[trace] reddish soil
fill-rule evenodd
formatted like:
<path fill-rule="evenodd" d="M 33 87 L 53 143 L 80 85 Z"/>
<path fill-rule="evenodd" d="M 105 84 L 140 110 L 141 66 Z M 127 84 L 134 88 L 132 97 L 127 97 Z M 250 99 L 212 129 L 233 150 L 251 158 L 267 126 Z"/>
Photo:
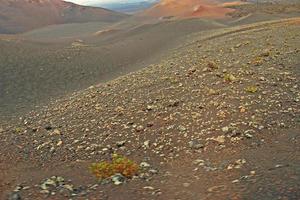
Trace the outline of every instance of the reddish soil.
<path fill-rule="evenodd" d="M 218 3 L 212 1 L 202 0 L 183 0 L 179 1 L 173 0 L 164 0 L 159 3 L 155 5 L 151 8 L 143 12 L 141 15 L 155 17 L 168 17 L 172 16 L 178 18 L 200 17 L 219 18 L 223 18 L 229 13 L 233 11 L 233 9 L 226 8 L 221 5 Z"/>

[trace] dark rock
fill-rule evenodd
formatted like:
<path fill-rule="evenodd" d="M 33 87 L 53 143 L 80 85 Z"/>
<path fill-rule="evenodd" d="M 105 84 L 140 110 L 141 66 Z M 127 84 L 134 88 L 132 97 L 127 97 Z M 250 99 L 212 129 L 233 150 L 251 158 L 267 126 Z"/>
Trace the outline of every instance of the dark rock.
<path fill-rule="evenodd" d="M 179 104 L 180 102 L 176 100 L 170 100 L 169 103 L 169 105 L 167 106 L 171 107 L 175 107 L 179 106 Z"/>
<path fill-rule="evenodd" d="M 204 148 L 204 144 L 200 143 L 201 142 L 197 140 L 193 140 L 189 142 L 189 147 L 192 149 L 199 149 Z"/>
<path fill-rule="evenodd" d="M 117 143 L 116 141 L 116 146 L 119 147 L 119 148 L 124 146 L 126 142 L 127 141 L 118 141 Z"/>
<path fill-rule="evenodd" d="M 8 198 L 8 200 L 21 200 L 22 199 L 20 194 L 18 192 L 14 192 L 10 194 Z"/>
<path fill-rule="evenodd" d="M 53 129 L 53 127 L 52 126 L 48 124 L 48 125 L 45 126 L 45 129 L 48 131 Z"/>

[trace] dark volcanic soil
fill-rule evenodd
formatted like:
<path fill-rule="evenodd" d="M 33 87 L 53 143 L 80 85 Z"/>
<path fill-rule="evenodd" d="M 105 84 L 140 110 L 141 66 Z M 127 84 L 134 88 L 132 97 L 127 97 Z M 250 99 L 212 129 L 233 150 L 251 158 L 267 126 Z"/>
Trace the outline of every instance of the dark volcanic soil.
<path fill-rule="evenodd" d="M 253 4 L 239 6 L 235 6 L 236 11 L 228 18 L 216 21 L 201 18 L 182 20 L 163 20 L 157 23 L 136 17 L 130 17 L 120 23 L 111 25 L 106 23 L 92 23 L 51 26 L 29 32 L 20 36 L 0 36 L 0 121 L 8 121 L 12 118 L 21 116 L 31 110 L 47 104 L 50 101 L 99 83 L 107 81 L 157 62 L 160 59 L 170 54 L 170 50 L 183 44 L 185 40 L 189 43 L 194 34 L 198 34 L 204 31 L 270 20 L 299 16 L 300 4 L 274 4 L 266 3 L 260 5 L 258 10 Z"/>
<path fill-rule="evenodd" d="M 4 200 L 7 196 L 28 199 L 190 199 L 300 199 L 300 155 L 299 151 L 300 111 L 299 69 L 300 65 L 300 18 L 260 23 L 246 26 L 221 29 L 196 35 L 185 45 L 178 49 L 159 63 L 144 69 L 88 89 L 52 103 L 46 108 L 32 112 L 13 124 L 3 126 L 0 130 L 0 189 Z M 102 184 L 89 172 L 88 167 L 92 162 L 109 159 L 112 153 L 116 153 L 127 156 L 141 165 L 142 172 L 135 178 L 117 186 L 112 183 Z M 46 179 L 51 178 L 56 181 L 53 187 L 44 188 L 40 186 Z"/>
<path fill-rule="evenodd" d="M 144 25 L 133 29 L 119 31 L 105 35 L 84 37 L 80 40 L 75 37 L 67 38 L 54 41 L 55 35 L 50 40 L 48 35 L 41 31 L 34 35 L 41 35 L 34 41 L 15 38 L 0 37 L 0 120 L 5 120 L 13 116 L 28 112 L 38 106 L 45 104 L 51 99 L 55 99 L 63 95 L 86 88 L 94 84 L 107 81 L 130 72 L 140 69 L 157 60 L 169 51 L 168 50 L 179 45 L 184 38 L 191 33 L 223 27 L 222 25 L 208 21 L 199 19 L 168 22 L 157 24 Z M 70 28 L 66 25 L 65 29 Z"/>

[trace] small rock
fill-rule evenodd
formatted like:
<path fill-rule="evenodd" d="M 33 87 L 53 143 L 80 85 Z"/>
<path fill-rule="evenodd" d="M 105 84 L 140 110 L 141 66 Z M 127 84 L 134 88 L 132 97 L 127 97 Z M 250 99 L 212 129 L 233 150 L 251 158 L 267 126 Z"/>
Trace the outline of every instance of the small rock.
<path fill-rule="evenodd" d="M 147 111 L 150 111 L 154 109 L 156 107 L 152 105 L 147 105 Z"/>
<path fill-rule="evenodd" d="M 235 180 L 233 180 L 232 183 L 238 183 L 240 181 L 237 179 Z"/>
<path fill-rule="evenodd" d="M 205 161 L 201 159 L 198 159 L 194 161 L 193 164 L 202 166 L 203 164 L 204 166 Z"/>
<path fill-rule="evenodd" d="M 149 163 L 145 162 L 141 162 L 140 165 L 141 168 L 149 168 L 151 165 Z"/>
<path fill-rule="evenodd" d="M 241 107 L 240 110 L 241 113 L 245 113 L 246 112 L 246 108 L 245 107 Z"/>
<path fill-rule="evenodd" d="M 140 126 L 137 126 L 136 129 L 137 132 L 140 132 L 144 130 L 144 128 L 141 124 Z"/>
<path fill-rule="evenodd" d="M 260 55 L 260 56 L 265 57 L 271 56 L 270 55 L 270 50 L 269 49 L 265 49 Z"/>
<path fill-rule="evenodd" d="M 245 137 L 249 139 L 253 138 L 253 133 L 254 135 L 255 131 L 251 129 L 247 130 L 246 130 L 244 134 Z"/>
<path fill-rule="evenodd" d="M 48 124 L 48 125 L 45 126 L 45 129 L 48 131 L 53 129 L 53 127 L 52 126 Z"/>
<path fill-rule="evenodd" d="M 277 164 L 276 166 L 275 164 L 275 168 L 281 168 L 285 166 L 281 164 Z"/>
<path fill-rule="evenodd" d="M 116 146 L 119 147 L 119 148 L 124 146 L 126 142 L 125 139 L 124 141 L 120 141 L 116 142 Z"/>
<path fill-rule="evenodd" d="M 185 187 L 188 187 L 192 184 L 188 183 L 183 183 L 184 188 Z"/>
<path fill-rule="evenodd" d="M 73 185 L 69 185 L 67 184 L 63 186 L 64 188 L 70 191 L 73 191 L 74 190 Z"/>
<path fill-rule="evenodd" d="M 223 127 L 222 130 L 224 133 L 228 133 L 230 129 L 227 125 L 226 127 Z"/>
<path fill-rule="evenodd" d="M 55 148 L 53 147 L 52 148 L 51 146 L 50 151 L 52 154 L 55 150 Z"/>
<path fill-rule="evenodd" d="M 94 190 L 98 188 L 96 187 L 100 186 L 97 184 L 95 184 L 91 186 L 91 187 L 89 188 Z"/>
<path fill-rule="evenodd" d="M 219 143 L 220 144 L 226 143 L 225 142 L 225 136 L 223 135 L 220 136 L 211 138 L 210 139 Z"/>
<path fill-rule="evenodd" d="M 208 188 L 208 190 L 206 191 L 210 192 L 214 192 L 222 190 L 223 190 L 227 187 L 225 185 L 221 185 L 219 186 L 215 186 Z"/>
<path fill-rule="evenodd" d="M 253 138 L 253 135 L 249 134 L 250 133 L 245 133 L 245 137 L 249 139 Z"/>
<path fill-rule="evenodd" d="M 22 199 L 20 194 L 18 192 L 14 192 L 10 194 L 8 198 L 8 200 L 21 200 Z"/>
<path fill-rule="evenodd" d="M 208 94 L 209 95 L 217 95 L 220 93 L 218 91 L 210 88 L 210 90 L 209 88 L 207 92 Z"/>
<path fill-rule="evenodd" d="M 179 104 L 180 102 L 176 100 L 170 100 L 169 103 L 169 107 L 175 107 L 179 106 Z"/>
<path fill-rule="evenodd" d="M 259 80 L 262 81 L 266 81 L 266 78 L 264 77 L 259 77 Z"/>
<path fill-rule="evenodd" d="M 143 143 L 143 147 L 147 149 L 150 148 L 150 140 L 148 140 Z"/>
<path fill-rule="evenodd" d="M 150 169 L 149 172 L 153 174 L 157 174 L 158 172 L 158 171 L 154 169 Z"/>
<path fill-rule="evenodd" d="M 143 188 L 143 189 L 152 190 L 156 189 L 155 188 L 151 186 L 146 186 L 144 187 Z"/>
<path fill-rule="evenodd" d="M 52 180 L 52 179 L 48 179 L 40 185 L 41 189 L 43 190 L 47 190 L 49 186 L 53 186 L 56 187 L 56 185 L 55 181 Z"/>
<path fill-rule="evenodd" d="M 252 175 L 255 175 L 256 173 L 256 171 L 250 171 L 251 176 Z"/>
<path fill-rule="evenodd" d="M 60 131 L 57 129 L 56 128 L 53 132 L 53 134 L 58 135 L 60 135 Z"/>
<path fill-rule="evenodd" d="M 151 127 L 155 125 L 154 124 L 153 122 L 148 122 L 147 125 L 147 127 Z"/>
<path fill-rule="evenodd" d="M 229 170 L 236 168 L 234 169 L 240 169 L 246 162 L 246 160 L 244 159 L 239 159 L 234 162 L 236 163 L 231 164 L 226 168 Z"/>
<path fill-rule="evenodd" d="M 178 130 L 182 132 L 187 130 L 184 126 L 180 125 L 178 126 Z"/>
<path fill-rule="evenodd" d="M 48 190 L 41 190 L 40 193 L 43 194 L 50 194 L 50 191 Z"/>
<path fill-rule="evenodd" d="M 30 186 L 24 186 L 22 189 L 22 190 L 26 190 L 30 189 Z"/>
<path fill-rule="evenodd" d="M 17 186 L 14 190 L 14 192 L 18 192 L 22 190 L 24 188 L 21 186 Z"/>
<path fill-rule="evenodd" d="M 60 140 L 57 144 L 57 146 L 61 146 L 63 142 Z"/>
<path fill-rule="evenodd" d="M 116 185 L 120 185 L 124 183 L 125 181 L 125 177 L 121 174 L 117 174 L 113 176 L 112 175 L 111 179 L 115 186 Z"/>
<path fill-rule="evenodd" d="M 122 113 L 124 110 L 124 108 L 120 106 L 119 106 L 115 108 L 115 111 L 119 113 Z"/>
<path fill-rule="evenodd" d="M 204 148 L 204 144 L 201 143 L 197 140 L 193 140 L 189 142 L 189 147 L 192 149 L 197 149 Z"/>

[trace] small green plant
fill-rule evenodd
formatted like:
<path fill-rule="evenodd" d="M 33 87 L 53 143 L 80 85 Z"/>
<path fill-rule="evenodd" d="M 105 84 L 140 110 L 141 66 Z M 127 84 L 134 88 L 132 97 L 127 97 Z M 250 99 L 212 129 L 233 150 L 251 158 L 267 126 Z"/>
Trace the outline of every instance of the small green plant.
<path fill-rule="evenodd" d="M 15 129 L 16 134 L 17 133 L 20 133 L 24 130 L 22 128 L 18 127 L 16 128 Z"/>
<path fill-rule="evenodd" d="M 97 163 L 93 163 L 90 167 L 91 172 L 98 178 L 101 179 L 105 179 L 119 173 L 128 178 L 131 178 L 138 173 L 139 167 L 135 162 L 125 157 L 115 154 L 113 154 L 111 162 L 105 161 L 104 161 Z"/>
<path fill-rule="evenodd" d="M 224 77 L 224 81 L 227 82 L 232 82 L 236 80 L 236 77 L 234 75 L 230 74 L 225 74 Z"/>
<path fill-rule="evenodd" d="M 258 91 L 258 87 L 256 86 L 249 86 L 245 88 L 245 91 L 251 93 L 256 93 Z"/>

